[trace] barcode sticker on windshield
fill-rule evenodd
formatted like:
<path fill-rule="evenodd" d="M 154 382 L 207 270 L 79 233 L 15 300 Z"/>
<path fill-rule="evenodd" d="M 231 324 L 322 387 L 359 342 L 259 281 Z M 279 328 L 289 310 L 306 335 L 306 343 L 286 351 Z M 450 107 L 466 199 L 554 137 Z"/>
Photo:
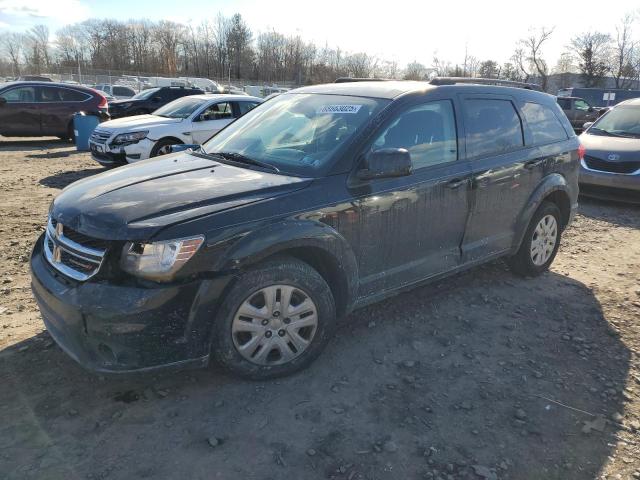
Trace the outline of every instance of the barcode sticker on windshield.
<path fill-rule="evenodd" d="M 358 112 L 362 105 L 325 105 L 318 109 L 317 113 L 321 114 L 326 113 L 336 113 L 351 114 L 355 114 Z"/>

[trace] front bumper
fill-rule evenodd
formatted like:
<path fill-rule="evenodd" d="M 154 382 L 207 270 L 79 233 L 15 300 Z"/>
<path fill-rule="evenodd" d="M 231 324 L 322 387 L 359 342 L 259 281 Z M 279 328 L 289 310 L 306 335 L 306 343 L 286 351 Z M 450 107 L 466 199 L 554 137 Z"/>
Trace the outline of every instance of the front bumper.
<path fill-rule="evenodd" d="M 122 146 L 111 146 L 108 141 L 103 144 L 97 144 L 91 141 L 89 143 L 92 158 L 97 162 L 104 166 L 109 167 L 118 166 L 136 162 L 141 160 L 148 159 L 155 142 L 145 138 L 133 144 Z M 101 152 L 91 146 L 100 147 Z"/>
<path fill-rule="evenodd" d="M 589 169 L 582 161 L 579 175 L 580 191 L 582 195 L 609 200 L 625 201 L 635 203 L 640 203 L 640 171 L 633 174 L 625 174 L 613 173 Z"/>
<path fill-rule="evenodd" d="M 149 370 L 174 366 L 205 366 L 208 361 L 213 322 L 219 298 L 229 279 L 196 280 L 189 283 L 146 286 L 109 283 L 97 280 L 81 283 L 69 280 L 51 267 L 42 254 L 42 237 L 35 244 L 30 261 L 33 293 L 41 312 L 47 330 L 64 351 L 84 367 L 92 371 L 120 373 Z"/>

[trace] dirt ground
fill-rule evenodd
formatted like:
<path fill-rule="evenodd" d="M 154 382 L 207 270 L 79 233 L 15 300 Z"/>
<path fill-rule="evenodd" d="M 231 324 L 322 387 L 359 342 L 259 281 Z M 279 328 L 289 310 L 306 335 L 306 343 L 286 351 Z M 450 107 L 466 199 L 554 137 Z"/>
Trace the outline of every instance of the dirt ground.
<path fill-rule="evenodd" d="M 90 158 L 60 141 L 1 139 L 0 144 L 0 397 L 0 479 L 321 479 L 640 479 L 640 208 L 582 200 L 579 217 L 567 232 L 552 271 L 533 280 L 515 278 L 500 261 L 439 283 L 417 289 L 350 315 L 324 354 L 308 370 L 286 379 L 257 383 L 231 378 L 214 365 L 206 370 L 120 377 L 100 376 L 84 371 L 59 349 L 44 330 L 29 287 L 28 259 L 32 245 L 43 229 L 49 202 L 70 182 L 102 171 Z"/>

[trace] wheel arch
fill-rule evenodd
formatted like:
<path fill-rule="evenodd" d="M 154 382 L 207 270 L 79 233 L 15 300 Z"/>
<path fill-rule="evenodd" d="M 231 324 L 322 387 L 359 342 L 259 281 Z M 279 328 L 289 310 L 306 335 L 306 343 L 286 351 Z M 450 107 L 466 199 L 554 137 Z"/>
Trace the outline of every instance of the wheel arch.
<path fill-rule="evenodd" d="M 338 316 L 344 316 L 350 312 L 357 295 L 358 273 L 357 263 L 353 252 L 347 241 L 336 231 L 327 225 L 316 222 L 282 222 L 253 232 L 239 240 L 224 256 L 224 260 L 218 263 L 216 269 L 242 271 L 268 259 L 284 255 L 295 258 L 308 264 L 322 276 L 329 286 L 334 297 Z"/>
<path fill-rule="evenodd" d="M 531 195 L 527 203 L 521 213 L 516 224 L 514 239 L 512 250 L 514 252 L 518 250 L 531 219 L 541 204 L 545 201 L 552 201 L 559 209 L 562 216 L 562 230 L 566 227 L 570 221 L 572 208 L 570 187 L 565 177 L 558 173 L 552 173 L 544 178 Z"/>

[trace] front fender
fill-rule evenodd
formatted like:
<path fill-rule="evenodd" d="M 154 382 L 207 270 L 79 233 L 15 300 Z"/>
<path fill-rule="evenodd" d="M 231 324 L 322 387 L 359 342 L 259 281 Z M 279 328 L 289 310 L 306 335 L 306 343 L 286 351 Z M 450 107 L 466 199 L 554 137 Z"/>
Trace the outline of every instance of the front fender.
<path fill-rule="evenodd" d="M 531 219 L 543 200 L 554 192 L 561 191 L 565 193 L 572 209 L 578 194 L 573 192 L 569 184 L 564 176 L 558 173 L 553 173 L 546 176 L 530 196 L 525 206 L 518 217 L 515 229 L 514 241 L 512 247 L 512 251 L 516 252 L 519 248 Z"/>
<path fill-rule="evenodd" d="M 341 234 L 331 227 L 323 223 L 311 220 L 288 219 L 255 230 L 243 236 L 232 245 L 216 263 L 214 270 L 219 271 L 230 271 L 243 269 L 274 255 L 288 251 L 305 252 L 311 252 L 315 249 L 319 255 L 318 261 L 330 260 L 333 265 L 326 265 L 330 268 L 337 269 L 344 282 L 346 292 L 345 305 L 348 310 L 357 296 L 358 270 L 355 254 L 347 241 Z"/>

